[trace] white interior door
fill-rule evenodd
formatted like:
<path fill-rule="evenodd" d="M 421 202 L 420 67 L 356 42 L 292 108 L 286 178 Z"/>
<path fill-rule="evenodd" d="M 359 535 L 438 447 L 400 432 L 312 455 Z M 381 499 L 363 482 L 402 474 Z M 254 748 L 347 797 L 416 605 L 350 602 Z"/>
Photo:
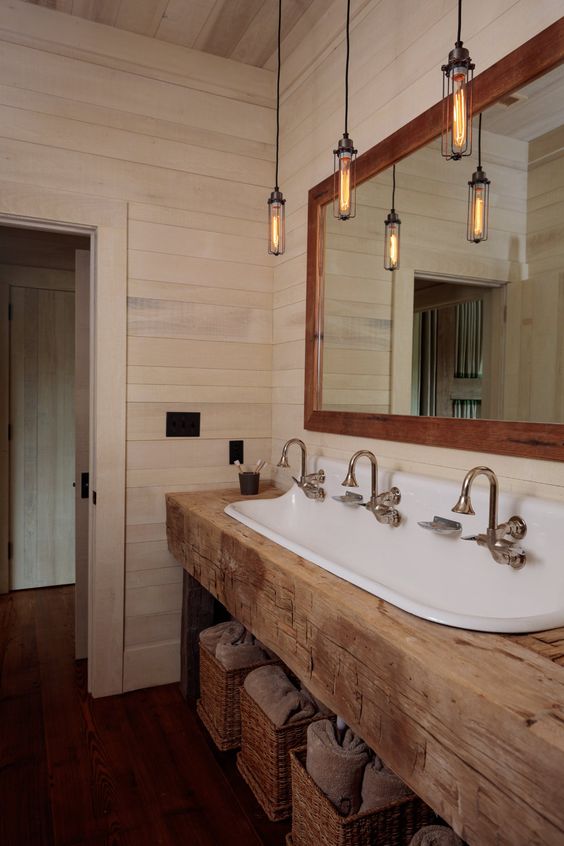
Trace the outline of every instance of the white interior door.
<path fill-rule="evenodd" d="M 12 552 L 10 586 L 13 590 L 72 583 L 75 579 L 75 514 L 73 484 L 75 470 L 74 419 L 74 292 L 12 286 L 10 293 L 12 310 L 10 326 L 10 401 L 12 434 L 10 454 L 10 497 Z"/>
<path fill-rule="evenodd" d="M 75 252 L 75 446 L 75 478 L 76 482 L 75 497 L 75 556 L 76 578 L 75 601 L 75 657 L 79 659 L 87 657 L 88 647 L 88 590 L 89 568 L 89 469 L 90 381 L 90 251 L 81 250 Z M 85 474 L 88 474 L 88 487 L 85 483 Z"/>

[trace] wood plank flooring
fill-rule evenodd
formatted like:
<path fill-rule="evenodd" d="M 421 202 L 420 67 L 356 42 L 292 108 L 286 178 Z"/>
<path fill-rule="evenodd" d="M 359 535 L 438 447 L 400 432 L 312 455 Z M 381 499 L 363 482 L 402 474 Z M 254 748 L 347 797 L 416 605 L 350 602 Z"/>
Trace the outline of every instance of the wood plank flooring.
<path fill-rule="evenodd" d="M 95 700 L 86 694 L 86 661 L 73 661 L 74 587 L 23 591 L 0 597 L 0 845 L 5 846 L 175 846 L 282 846 L 289 825 L 269 823 L 236 771 L 234 755 L 217 753 L 193 711 L 183 700 L 176 684 Z"/>

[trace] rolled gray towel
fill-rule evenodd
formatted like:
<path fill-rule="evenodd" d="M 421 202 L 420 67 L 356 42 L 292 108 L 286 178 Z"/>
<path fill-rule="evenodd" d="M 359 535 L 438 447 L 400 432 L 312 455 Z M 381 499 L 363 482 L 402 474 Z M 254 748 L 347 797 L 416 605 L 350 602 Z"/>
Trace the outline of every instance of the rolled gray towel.
<path fill-rule="evenodd" d="M 373 760 L 368 763 L 364 771 L 361 791 L 362 801 L 359 813 L 374 811 L 411 794 L 409 787 L 394 773 L 385 766 L 378 756 L 374 756 Z"/>
<path fill-rule="evenodd" d="M 235 620 L 230 620 L 210 627 L 201 631 L 199 637 L 200 642 L 208 651 L 214 655 L 218 644 L 223 635 L 225 634 L 232 638 L 239 638 L 244 634 L 245 630 L 244 626 Z"/>
<path fill-rule="evenodd" d="M 430 825 L 422 828 L 415 834 L 408 846 L 464 846 L 463 840 L 450 828 L 445 826 Z"/>
<path fill-rule="evenodd" d="M 243 625 L 235 620 L 231 620 L 206 629 L 200 633 L 200 641 L 205 648 L 214 655 L 224 668 L 229 670 L 240 669 L 268 660 L 269 657 L 264 648 Z"/>
<path fill-rule="evenodd" d="M 367 745 L 348 728 L 342 739 L 338 738 L 333 723 L 328 720 L 319 720 L 308 726 L 306 766 L 307 771 L 318 786 L 343 816 L 357 813 L 361 804 L 361 789 L 364 769 L 370 758 L 370 751 Z"/>
<path fill-rule="evenodd" d="M 234 635 L 227 631 L 222 634 L 216 647 L 215 655 L 218 661 L 223 665 L 225 669 L 232 670 L 245 668 L 268 660 L 268 656 L 261 644 L 257 641 L 251 633 L 243 629 L 242 635 Z"/>
<path fill-rule="evenodd" d="M 259 706 L 274 724 L 278 727 L 312 717 L 318 712 L 315 704 L 309 695 L 297 689 L 279 665 L 268 665 L 252 671 L 246 678 L 244 684 L 245 690 Z"/>

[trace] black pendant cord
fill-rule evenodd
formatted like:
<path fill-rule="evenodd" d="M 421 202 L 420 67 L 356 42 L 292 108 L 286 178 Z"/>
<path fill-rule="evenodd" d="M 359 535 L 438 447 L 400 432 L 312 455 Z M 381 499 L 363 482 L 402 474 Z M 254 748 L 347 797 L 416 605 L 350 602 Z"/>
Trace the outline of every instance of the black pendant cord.
<path fill-rule="evenodd" d="M 279 118 L 280 104 L 280 86 L 281 64 L 281 29 L 282 7 L 282 0 L 279 0 L 278 28 L 277 49 L 278 58 L 277 71 L 276 115 L 276 154 L 275 191 L 279 191 L 278 178 L 279 180 L 279 142 L 280 122 Z"/>
<path fill-rule="evenodd" d="M 481 170 L 481 151 L 482 129 L 482 112 L 480 112 L 479 116 L 478 139 L 478 169 Z"/>
<path fill-rule="evenodd" d="M 462 0 L 458 0 L 458 21 L 457 40 L 457 44 L 461 44 L 461 27 L 462 5 Z"/>
<path fill-rule="evenodd" d="M 394 163 L 393 168 L 393 174 L 392 178 L 393 178 L 392 200 L 392 207 L 391 211 L 394 212 L 395 210 L 395 202 L 396 180 L 396 166 Z"/>
<path fill-rule="evenodd" d="M 345 121 L 344 134 L 346 138 L 348 135 L 348 111 L 349 89 L 349 71 L 350 49 L 350 4 L 351 0 L 347 0 L 346 38 L 346 54 L 345 77 Z"/>

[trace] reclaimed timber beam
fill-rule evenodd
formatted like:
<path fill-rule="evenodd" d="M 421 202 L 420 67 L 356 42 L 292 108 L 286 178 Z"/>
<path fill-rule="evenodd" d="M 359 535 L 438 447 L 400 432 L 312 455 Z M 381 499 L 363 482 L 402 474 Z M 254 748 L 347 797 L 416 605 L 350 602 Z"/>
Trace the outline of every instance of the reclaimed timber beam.
<path fill-rule="evenodd" d="M 434 624 L 409 614 L 340 579 L 261 536 L 224 514 L 225 504 L 242 498 L 235 490 L 167 495 L 169 548 L 189 574 L 282 659 L 315 694 L 348 722 L 427 803 L 472 846 L 560 846 L 564 840 L 564 668 L 526 645 L 506 636 L 476 633 Z"/>

